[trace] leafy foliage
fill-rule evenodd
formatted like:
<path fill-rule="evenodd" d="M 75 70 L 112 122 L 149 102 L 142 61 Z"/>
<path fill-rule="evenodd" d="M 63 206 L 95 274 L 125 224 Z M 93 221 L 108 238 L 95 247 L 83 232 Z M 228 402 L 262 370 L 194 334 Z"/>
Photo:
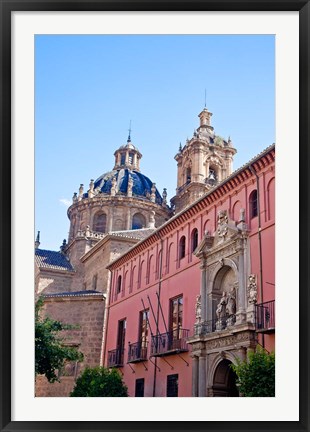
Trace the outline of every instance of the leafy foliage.
<path fill-rule="evenodd" d="M 275 353 L 268 353 L 260 347 L 254 352 L 250 352 L 247 360 L 242 362 L 240 361 L 235 365 L 231 365 L 232 369 L 237 373 L 237 385 L 239 386 L 239 390 L 242 395 L 246 397 L 275 397 Z"/>
<path fill-rule="evenodd" d="M 44 302 L 43 298 L 39 298 L 35 306 L 35 373 L 36 375 L 40 374 L 45 375 L 48 381 L 52 383 L 59 380 L 56 373 L 64 366 L 65 361 L 81 361 L 83 358 L 83 354 L 74 347 L 66 346 L 63 344 L 63 340 L 59 335 L 60 331 L 72 329 L 77 327 L 71 325 L 65 324 L 47 317 L 43 318 L 40 313 Z"/>
<path fill-rule="evenodd" d="M 108 369 L 100 366 L 93 368 L 86 367 L 77 380 L 74 388 L 70 395 L 72 397 L 128 397 L 127 386 L 123 383 L 122 378 L 116 369 Z"/>

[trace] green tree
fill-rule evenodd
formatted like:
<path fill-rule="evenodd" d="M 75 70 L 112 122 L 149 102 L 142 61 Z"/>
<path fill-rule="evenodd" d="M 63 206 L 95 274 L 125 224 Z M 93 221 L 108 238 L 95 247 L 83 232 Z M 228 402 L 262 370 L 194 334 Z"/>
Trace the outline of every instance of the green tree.
<path fill-rule="evenodd" d="M 115 369 L 108 369 L 100 366 L 92 368 L 86 367 L 77 380 L 74 388 L 70 395 L 72 397 L 128 397 L 127 386 L 123 382 L 120 373 Z"/>
<path fill-rule="evenodd" d="M 43 318 L 41 312 L 44 301 L 42 297 L 36 302 L 35 309 L 35 374 L 45 375 L 48 381 L 52 383 L 59 380 L 56 373 L 63 367 L 66 361 L 81 361 L 83 358 L 83 354 L 74 347 L 66 346 L 64 344 L 63 338 L 59 336 L 59 332 L 76 328 L 76 326 L 61 323 L 61 322 L 54 320 L 47 316 Z"/>
<path fill-rule="evenodd" d="M 240 361 L 235 365 L 231 365 L 232 369 L 237 373 L 237 385 L 241 394 L 246 397 L 275 397 L 275 353 L 268 353 L 262 348 L 258 347 L 255 352 L 250 352 L 246 361 Z"/>

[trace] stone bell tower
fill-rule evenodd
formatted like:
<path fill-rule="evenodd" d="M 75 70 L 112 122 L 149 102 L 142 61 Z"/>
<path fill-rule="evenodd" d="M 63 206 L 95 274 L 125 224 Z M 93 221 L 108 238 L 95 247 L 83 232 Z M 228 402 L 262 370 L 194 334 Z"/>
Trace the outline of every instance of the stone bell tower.
<path fill-rule="evenodd" d="M 214 129 L 211 124 L 211 118 L 212 114 L 206 107 L 198 116 L 200 120 L 200 125 L 194 132 L 192 138 L 187 140 L 185 146 L 180 145 L 179 150 L 175 158 L 177 162 L 177 185 L 176 194 L 171 201 L 174 206 L 176 212 L 180 211 L 210 190 L 216 186 L 233 172 L 233 157 L 236 152 L 229 137 L 227 141 L 214 133 Z"/>

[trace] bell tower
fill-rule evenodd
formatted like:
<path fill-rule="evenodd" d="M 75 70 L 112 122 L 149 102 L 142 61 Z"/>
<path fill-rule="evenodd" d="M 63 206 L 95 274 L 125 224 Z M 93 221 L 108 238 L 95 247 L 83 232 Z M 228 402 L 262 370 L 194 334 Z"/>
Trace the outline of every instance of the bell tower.
<path fill-rule="evenodd" d="M 200 120 L 199 127 L 194 130 L 193 137 L 187 140 L 184 146 L 180 145 L 179 150 L 175 157 L 177 164 L 177 185 L 176 194 L 171 201 L 175 207 L 175 211 L 178 212 L 195 201 L 211 189 L 215 187 L 232 173 L 233 169 L 233 157 L 236 152 L 229 137 L 227 141 L 214 133 L 214 129 L 211 124 L 212 113 L 205 107 L 198 116 Z"/>

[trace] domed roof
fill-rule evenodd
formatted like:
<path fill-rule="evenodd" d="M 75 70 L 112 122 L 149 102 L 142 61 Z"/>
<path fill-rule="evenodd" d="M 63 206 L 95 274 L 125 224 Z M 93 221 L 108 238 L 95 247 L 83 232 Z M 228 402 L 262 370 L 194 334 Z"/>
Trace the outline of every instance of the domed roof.
<path fill-rule="evenodd" d="M 144 175 L 140 172 L 134 171 L 127 168 L 123 168 L 119 170 L 114 170 L 106 173 L 100 176 L 94 183 L 94 190 L 106 194 L 111 194 L 112 182 L 113 178 L 117 179 L 116 180 L 116 195 L 127 195 L 128 185 L 128 181 L 130 177 L 132 180 L 132 197 L 139 197 L 147 199 L 150 195 L 152 191 L 151 190 L 153 183 L 148 177 Z M 155 196 L 155 202 L 160 205 L 162 204 L 162 198 L 156 187 Z M 83 195 L 87 197 L 88 193 Z"/>

